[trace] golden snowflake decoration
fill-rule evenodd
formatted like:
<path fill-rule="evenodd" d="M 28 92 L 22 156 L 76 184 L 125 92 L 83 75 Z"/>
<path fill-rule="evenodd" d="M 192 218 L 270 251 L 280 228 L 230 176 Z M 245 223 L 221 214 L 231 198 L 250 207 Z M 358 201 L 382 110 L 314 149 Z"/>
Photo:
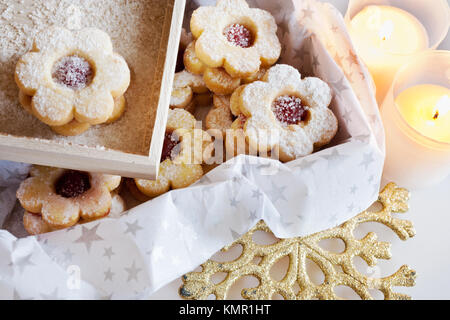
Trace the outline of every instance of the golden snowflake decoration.
<path fill-rule="evenodd" d="M 373 299 L 369 291 L 375 289 L 383 292 L 385 300 L 394 300 L 411 299 L 408 295 L 394 292 L 393 287 L 401 286 L 410 287 L 415 285 L 416 272 L 405 265 L 392 275 L 382 278 L 374 278 L 361 274 L 354 265 L 353 258 L 357 256 L 365 260 L 369 267 L 375 267 L 378 259 L 391 259 L 390 243 L 378 241 L 375 233 L 369 232 L 363 239 L 356 239 L 353 232 L 358 225 L 369 222 L 381 223 L 394 231 L 400 239 L 406 240 L 416 235 L 412 222 L 393 217 L 391 213 L 405 213 L 408 209 L 409 192 L 391 183 L 380 193 L 378 201 L 383 207 L 378 212 L 365 211 L 340 226 L 305 237 L 286 239 L 279 239 L 276 243 L 269 245 L 261 245 L 253 242 L 253 235 L 258 231 L 272 233 L 263 221 L 259 223 L 240 239 L 221 251 L 226 252 L 235 245 L 241 245 L 243 249 L 241 255 L 235 260 L 227 262 L 218 262 L 210 260 L 203 264 L 201 272 L 192 272 L 182 277 L 183 284 L 178 292 L 183 299 L 206 299 L 212 294 L 219 300 L 226 299 L 230 289 L 237 280 L 247 276 L 255 276 L 259 281 L 259 285 L 254 288 L 243 289 L 241 294 L 244 299 L 257 300 L 269 300 L 277 293 L 285 299 L 296 299 L 300 300 L 311 299 L 342 299 L 335 294 L 334 287 L 345 286 L 352 288 L 362 299 Z M 285 256 L 289 256 L 289 267 L 282 281 L 275 281 L 270 274 L 271 267 Z M 326 277 L 321 285 L 313 284 L 306 271 L 307 258 L 316 263 Z M 345 251 L 338 253 L 331 252 L 321 248 L 318 243 L 326 239 L 341 239 L 345 244 Z M 227 273 L 225 279 L 216 284 L 211 280 L 216 273 Z M 342 273 L 335 269 L 336 265 L 342 268 Z M 259 263 L 253 262 L 260 259 Z"/>

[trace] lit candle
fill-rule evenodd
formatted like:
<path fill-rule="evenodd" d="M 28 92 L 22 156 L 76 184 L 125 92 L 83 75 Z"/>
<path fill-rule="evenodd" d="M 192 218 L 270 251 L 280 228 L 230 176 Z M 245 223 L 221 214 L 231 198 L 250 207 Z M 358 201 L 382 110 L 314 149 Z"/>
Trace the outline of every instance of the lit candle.
<path fill-rule="evenodd" d="M 428 48 L 429 42 L 427 32 L 425 28 L 418 19 L 406 11 L 392 6 L 379 6 L 371 5 L 366 7 L 353 17 L 350 23 L 351 27 L 349 31 L 357 52 L 362 59 L 366 64 L 374 80 L 377 90 L 377 100 L 381 102 L 390 86 L 396 71 L 405 61 L 405 56 L 419 52 Z"/>
<path fill-rule="evenodd" d="M 382 104 L 398 70 L 409 61 L 411 57 L 428 49 L 436 49 L 446 36 L 450 25 L 450 10 L 448 0 L 349 0 L 348 8 L 345 18 L 346 24 L 356 50 L 361 59 L 367 66 L 373 78 L 377 89 L 376 96 L 378 103 Z"/>
<path fill-rule="evenodd" d="M 411 125 L 411 127 L 427 137 L 440 142 L 450 143 L 450 90 L 442 86 L 428 84 L 411 87 L 402 92 L 397 96 L 396 101 L 397 106 L 405 121 Z"/>
<path fill-rule="evenodd" d="M 386 133 L 386 156 L 384 178 L 411 189 L 426 187 L 434 185 L 445 179 L 450 173 L 450 51 L 428 51 L 415 57 L 397 73 L 393 84 L 387 95 L 381 108 L 381 113 Z"/>

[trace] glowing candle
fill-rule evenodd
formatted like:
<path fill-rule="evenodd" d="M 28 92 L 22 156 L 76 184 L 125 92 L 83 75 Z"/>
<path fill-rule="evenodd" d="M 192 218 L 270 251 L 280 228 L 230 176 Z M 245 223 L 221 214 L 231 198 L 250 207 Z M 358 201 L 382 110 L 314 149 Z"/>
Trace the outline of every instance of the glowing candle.
<path fill-rule="evenodd" d="M 406 122 L 413 128 L 423 135 L 436 141 L 450 143 L 450 90 L 441 86 L 428 84 L 411 87 L 400 93 L 396 99 L 396 103 L 399 110 Z"/>
<path fill-rule="evenodd" d="M 450 51 L 427 51 L 416 56 L 398 72 L 381 108 L 381 113 L 386 133 L 386 156 L 384 177 L 410 189 L 428 187 L 436 184 L 445 179 L 450 173 Z"/>
<path fill-rule="evenodd" d="M 417 18 L 408 12 L 396 7 L 390 6 L 368 5 L 352 18 L 349 25 L 349 32 L 353 41 L 356 50 L 359 55 L 366 64 L 374 80 L 377 91 L 377 99 L 380 104 L 392 82 L 394 76 L 399 67 L 406 62 L 406 57 L 413 54 L 428 49 L 429 43 L 427 32 L 425 28 Z"/>

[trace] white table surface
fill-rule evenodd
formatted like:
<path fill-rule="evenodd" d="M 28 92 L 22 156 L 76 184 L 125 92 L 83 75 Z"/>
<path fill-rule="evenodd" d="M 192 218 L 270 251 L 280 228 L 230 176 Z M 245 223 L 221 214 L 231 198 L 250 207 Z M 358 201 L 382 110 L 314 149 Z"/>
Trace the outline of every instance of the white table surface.
<path fill-rule="evenodd" d="M 391 251 L 393 258 L 387 261 L 380 260 L 377 268 L 370 269 L 362 261 L 356 261 L 361 272 L 375 276 L 387 276 L 398 270 L 402 265 L 406 264 L 416 271 L 418 276 L 415 287 L 409 288 L 398 287 L 396 291 L 411 295 L 415 299 L 450 299 L 450 177 L 440 185 L 426 190 L 411 190 L 410 211 L 401 217 L 413 221 L 417 233 L 415 237 L 405 242 L 401 241 L 395 234 L 386 227 L 375 224 L 362 225 L 357 232 L 362 235 L 370 231 L 375 231 L 381 241 L 387 241 L 392 243 Z M 177 293 L 182 281 L 177 279 L 151 296 L 150 299 L 180 299 Z M 349 0 L 328 0 L 344 14 Z M 240 290 L 246 285 L 256 285 L 250 281 L 245 281 L 238 287 L 234 288 L 231 298 L 238 298 Z M 343 289 L 338 292 L 344 298 L 356 298 L 355 294 L 347 290 Z M 450 34 L 441 46 L 441 49 L 450 49 Z M 381 293 L 377 292 L 373 294 L 375 298 L 382 298 Z M 318 276 L 316 270 L 311 270 L 311 276 Z"/>

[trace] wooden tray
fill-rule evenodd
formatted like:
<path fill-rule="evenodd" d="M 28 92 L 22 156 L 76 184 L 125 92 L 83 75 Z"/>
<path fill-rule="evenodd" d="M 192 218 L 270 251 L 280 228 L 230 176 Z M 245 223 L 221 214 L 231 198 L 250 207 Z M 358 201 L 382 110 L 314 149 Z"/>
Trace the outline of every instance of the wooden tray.
<path fill-rule="evenodd" d="M 81 170 L 114 174 L 129 177 L 152 179 L 156 177 L 159 166 L 165 130 L 183 17 L 186 0 L 136 0 L 132 1 L 114 0 L 101 0 L 95 3 L 80 2 L 80 6 L 72 5 L 70 1 L 60 1 L 59 5 L 47 6 L 45 0 L 35 1 L 5 0 L 0 5 L 0 12 L 6 10 L 0 18 L 1 41 L 0 60 L 0 102 L 0 159 Z M 45 125 L 26 113 L 20 105 L 18 99 L 18 90 L 14 82 L 14 68 L 18 59 L 31 48 L 33 38 L 36 33 L 55 23 L 72 29 L 74 24 L 80 24 L 80 27 L 96 27 L 105 31 L 112 37 L 115 51 L 125 58 L 131 70 L 131 84 L 125 96 L 127 100 L 127 108 L 123 117 L 117 122 L 110 125 L 95 126 L 82 135 L 74 137 L 63 137 L 55 134 Z"/>

